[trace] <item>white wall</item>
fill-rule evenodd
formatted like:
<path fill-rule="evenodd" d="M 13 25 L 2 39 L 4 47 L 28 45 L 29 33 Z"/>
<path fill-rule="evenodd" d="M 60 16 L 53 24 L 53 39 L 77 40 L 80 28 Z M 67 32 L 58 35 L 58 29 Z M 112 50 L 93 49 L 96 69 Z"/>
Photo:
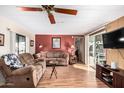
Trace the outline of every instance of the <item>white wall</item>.
<path fill-rule="evenodd" d="M 2 55 L 10 52 L 10 32 L 8 31 L 3 27 L 1 27 L 1 22 L 0 25 L 0 32 L 2 35 L 3 33 L 5 37 L 4 41 L 5 39 L 4 46 L 0 46 L 0 57 Z"/>
<path fill-rule="evenodd" d="M 0 16 L 0 33 L 5 35 L 5 41 L 4 46 L 0 46 L 0 56 L 4 54 L 11 53 L 15 53 L 15 48 L 16 50 L 15 45 L 15 37 L 16 33 L 26 36 L 26 52 L 28 52 L 32 54 L 35 53 L 35 44 L 34 47 L 30 47 L 30 40 L 34 40 L 35 42 L 35 35 L 29 31 L 25 29 L 20 25 L 18 25 L 18 24 L 13 22 L 13 21 L 10 20 Z M 10 31 L 7 30 L 7 28 L 10 28 Z"/>
<path fill-rule="evenodd" d="M 89 35 L 85 35 L 85 64 L 89 64 L 89 45 L 88 47 L 89 39 Z"/>
<path fill-rule="evenodd" d="M 83 63 L 85 63 L 85 38 L 84 37 L 80 39 L 80 48 L 82 59 Z"/>

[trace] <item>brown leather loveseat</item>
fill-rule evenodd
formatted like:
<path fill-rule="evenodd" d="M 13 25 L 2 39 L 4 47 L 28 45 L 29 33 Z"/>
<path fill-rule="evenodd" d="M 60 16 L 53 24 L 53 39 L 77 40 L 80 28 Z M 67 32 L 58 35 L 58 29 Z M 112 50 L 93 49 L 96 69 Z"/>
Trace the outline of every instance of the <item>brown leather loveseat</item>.
<path fill-rule="evenodd" d="M 11 83 L 12 86 L 11 87 L 36 87 L 40 79 L 43 75 L 45 71 L 46 67 L 46 62 L 44 60 L 40 60 L 36 59 L 36 61 L 30 53 L 22 53 L 24 54 L 19 54 L 21 55 L 17 56 L 14 54 L 10 54 L 2 56 L 1 60 L 0 58 L 0 63 L 2 70 L 3 76 L 5 77 L 6 83 Z M 17 65 L 14 65 L 17 63 L 13 64 L 12 63 L 12 62 L 16 62 L 17 61 L 21 62 L 18 64 L 21 64 L 19 68 L 18 69 Z M 9 62 L 6 62 L 7 61 Z"/>

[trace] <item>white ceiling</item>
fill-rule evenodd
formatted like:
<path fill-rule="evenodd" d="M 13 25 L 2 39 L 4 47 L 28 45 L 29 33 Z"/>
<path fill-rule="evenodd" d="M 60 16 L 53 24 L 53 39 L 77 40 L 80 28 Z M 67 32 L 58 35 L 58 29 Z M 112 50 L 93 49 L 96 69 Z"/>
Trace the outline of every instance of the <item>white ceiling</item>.
<path fill-rule="evenodd" d="M 0 7 L 0 16 L 3 16 L 8 18 L 19 24 L 30 31 L 36 34 L 56 34 L 73 35 L 80 35 L 86 33 L 90 31 L 92 31 L 102 25 L 115 19 L 119 17 L 124 16 L 124 6 L 119 5 L 99 6 L 74 5 L 57 5 L 54 7 L 65 8 L 74 9 L 78 10 L 78 14 L 76 16 L 63 14 L 53 12 L 54 16 L 55 16 L 56 24 L 50 24 L 49 20 L 45 11 L 41 12 L 29 12 L 21 11 L 16 8 L 19 6 L 6 5 L 8 6 L 2 5 Z M 42 7 L 37 5 L 32 7 Z"/>

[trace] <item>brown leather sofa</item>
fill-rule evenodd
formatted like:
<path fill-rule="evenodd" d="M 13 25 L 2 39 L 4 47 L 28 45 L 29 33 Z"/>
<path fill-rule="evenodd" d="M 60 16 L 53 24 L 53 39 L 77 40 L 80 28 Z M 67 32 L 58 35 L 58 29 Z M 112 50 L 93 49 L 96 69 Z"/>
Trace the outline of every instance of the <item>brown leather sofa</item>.
<path fill-rule="evenodd" d="M 41 52 L 37 54 L 36 54 L 38 58 L 40 58 L 46 60 L 46 64 L 49 65 L 49 62 L 52 61 L 57 61 L 58 64 L 56 65 L 63 65 L 67 66 L 69 63 L 69 53 L 68 53 L 64 51 L 49 51 L 45 52 Z"/>
<path fill-rule="evenodd" d="M 7 65 L 6 64 L 4 59 L 2 57 L 0 60 L 1 67 L 4 78 L 5 76 L 6 82 L 6 83 L 5 87 L 7 87 L 6 85 L 9 84 L 10 84 L 12 85 L 8 87 L 23 87 L 23 88 L 28 87 L 36 87 L 40 79 L 43 75 L 45 71 L 46 67 L 46 62 L 43 60 L 36 59 L 36 61 L 30 53 L 25 53 L 20 55 L 19 54 L 19 58 L 23 65 L 24 65 L 26 66 L 16 69 L 12 69 Z"/>

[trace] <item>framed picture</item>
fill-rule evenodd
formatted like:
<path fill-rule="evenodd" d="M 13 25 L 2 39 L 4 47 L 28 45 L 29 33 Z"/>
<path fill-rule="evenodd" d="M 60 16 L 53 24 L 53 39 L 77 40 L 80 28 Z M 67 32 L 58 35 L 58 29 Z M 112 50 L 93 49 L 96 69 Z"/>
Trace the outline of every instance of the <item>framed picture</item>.
<path fill-rule="evenodd" d="M 52 48 L 61 48 L 61 38 L 59 37 L 52 37 Z"/>
<path fill-rule="evenodd" d="M 4 34 L 0 34 L 0 46 L 4 46 Z"/>
<path fill-rule="evenodd" d="M 34 40 L 30 40 L 30 46 L 33 47 L 34 45 Z"/>

